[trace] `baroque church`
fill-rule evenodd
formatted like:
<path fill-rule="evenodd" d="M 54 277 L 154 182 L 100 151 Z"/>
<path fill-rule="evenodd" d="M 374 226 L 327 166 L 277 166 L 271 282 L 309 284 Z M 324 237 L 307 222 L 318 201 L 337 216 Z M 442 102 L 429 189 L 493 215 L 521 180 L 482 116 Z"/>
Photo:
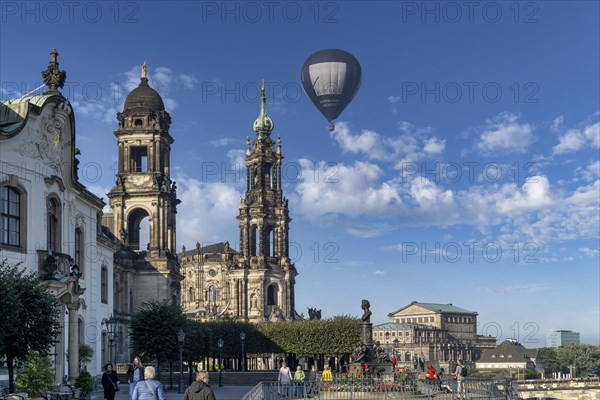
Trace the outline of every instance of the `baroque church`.
<path fill-rule="evenodd" d="M 282 192 L 281 170 L 283 157 L 280 137 L 276 142 L 270 137 L 275 125 L 266 112 L 266 98 L 263 86 L 260 115 L 254 123 L 255 139 L 246 144 L 247 186 L 239 206 L 239 252 L 230 247 L 228 242 L 177 252 L 176 236 L 177 188 L 170 174 L 172 137 L 170 133 L 171 119 L 159 94 L 150 87 L 144 63 L 139 84 L 126 98 L 122 112 L 117 113 L 116 147 L 118 163 L 115 184 L 107 195 L 111 212 L 102 213 L 106 203 L 79 182 L 74 109 L 60 91 L 66 81 L 66 72 L 59 69 L 58 52 L 53 48 L 48 68 L 41 73 L 47 90 L 40 94 L 30 93 L 0 103 L 0 258 L 13 264 L 20 263 L 29 271 L 38 272 L 58 301 L 63 328 L 52 351 L 56 384 L 71 382 L 79 375 L 78 350 L 81 343 L 93 348 L 93 357 L 86 366 L 92 375 L 100 376 L 104 362 L 111 361 L 122 369 L 131 361 L 128 325 L 138 306 L 150 300 L 164 300 L 181 305 L 188 317 L 203 320 L 225 319 L 252 322 L 295 320 L 294 288 L 297 272 L 289 257 L 289 203 Z M 147 217 L 150 238 L 140 238 L 140 225 Z"/>
<path fill-rule="evenodd" d="M 239 223 L 239 253 L 231 248 L 228 242 L 203 247 L 198 243 L 193 251 L 184 249 L 179 255 L 182 273 L 185 277 L 181 294 L 182 305 L 188 317 L 204 321 L 223 317 L 246 322 L 284 321 L 295 319 L 294 286 L 297 272 L 289 257 L 289 216 L 288 201 L 282 193 L 282 148 L 280 136 L 275 143 L 271 136 L 275 124 L 267 114 L 264 84 L 262 90 L 260 114 L 253 125 L 256 136 L 252 143 L 248 136 L 246 146 L 246 157 L 247 183 L 245 196 L 240 198 L 238 219 Z"/>

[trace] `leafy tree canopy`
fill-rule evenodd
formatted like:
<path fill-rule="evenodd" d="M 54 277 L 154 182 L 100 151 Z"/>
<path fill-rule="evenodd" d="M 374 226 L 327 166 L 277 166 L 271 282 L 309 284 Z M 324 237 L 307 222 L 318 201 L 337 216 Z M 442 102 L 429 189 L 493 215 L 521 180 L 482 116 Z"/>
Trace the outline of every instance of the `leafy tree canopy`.
<path fill-rule="evenodd" d="M 60 333 L 60 313 L 56 299 L 36 273 L 29 273 L 18 265 L 11 265 L 5 260 L 0 263 L 0 309 L 2 313 L 0 317 L 0 357 L 6 357 L 9 371 L 9 389 L 14 391 L 14 378 L 13 363 L 15 359 L 26 360 L 30 350 L 46 353 L 54 343 L 55 337 Z"/>

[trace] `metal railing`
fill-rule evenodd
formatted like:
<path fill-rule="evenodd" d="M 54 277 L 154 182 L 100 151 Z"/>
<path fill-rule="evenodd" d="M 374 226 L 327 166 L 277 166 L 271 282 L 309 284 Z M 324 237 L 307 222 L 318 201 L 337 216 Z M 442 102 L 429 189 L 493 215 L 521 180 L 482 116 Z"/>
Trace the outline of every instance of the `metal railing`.
<path fill-rule="evenodd" d="M 429 399 L 452 400 L 459 398 L 473 400 L 518 400 L 518 387 L 515 381 L 509 378 L 494 379 L 468 378 L 462 382 L 461 393 L 457 393 L 457 382 L 450 380 L 434 380 L 412 379 L 401 381 L 393 381 L 382 379 L 376 379 L 348 381 L 317 382 L 313 384 L 306 382 L 283 384 L 276 382 L 261 382 L 245 395 L 242 400 L 262 400 L 305 399 L 338 400 L 421 399 Z"/>

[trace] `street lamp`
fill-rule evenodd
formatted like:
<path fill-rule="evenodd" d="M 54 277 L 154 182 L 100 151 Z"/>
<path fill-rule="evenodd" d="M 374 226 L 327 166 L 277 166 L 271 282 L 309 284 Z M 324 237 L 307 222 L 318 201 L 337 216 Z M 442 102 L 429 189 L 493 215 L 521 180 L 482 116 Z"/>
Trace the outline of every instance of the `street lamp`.
<path fill-rule="evenodd" d="M 386 355 L 387 353 L 389 358 L 390 347 L 390 343 L 389 340 L 390 336 L 390 332 L 388 331 L 384 333 L 385 339 Z"/>
<path fill-rule="evenodd" d="M 219 383 L 218 387 L 223 387 L 222 376 L 222 354 L 224 342 L 222 338 L 217 339 L 217 346 L 219 350 L 219 380 L 218 378 Z"/>
<path fill-rule="evenodd" d="M 106 325 L 107 329 L 107 335 L 109 342 L 109 362 L 113 364 L 113 349 L 112 351 L 114 341 L 117 337 L 115 331 L 117 323 L 116 317 L 115 319 L 111 313 L 111 315 L 109 319 L 104 318 L 102 322 L 102 324 Z"/>
<path fill-rule="evenodd" d="M 241 342 L 241 367 L 241 371 L 244 372 L 245 372 L 245 351 L 244 351 L 246 335 L 244 331 L 241 331 L 239 335 Z"/>
<path fill-rule="evenodd" d="M 183 361 L 182 356 L 185 337 L 185 333 L 181 327 L 177 334 L 177 338 L 179 347 L 180 357 L 180 371 L 179 390 L 179 394 L 183 394 Z"/>

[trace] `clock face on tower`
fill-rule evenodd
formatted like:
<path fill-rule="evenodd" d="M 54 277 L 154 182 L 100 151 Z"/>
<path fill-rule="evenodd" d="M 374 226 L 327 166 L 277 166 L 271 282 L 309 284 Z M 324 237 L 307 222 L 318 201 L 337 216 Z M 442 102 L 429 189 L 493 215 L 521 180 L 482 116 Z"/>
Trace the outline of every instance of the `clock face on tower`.
<path fill-rule="evenodd" d="M 210 269 L 209 272 L 208 272 L 211 277 L 217 276 L 215 275 L 217 274 L 216 270 L 212 269 Z"/>

